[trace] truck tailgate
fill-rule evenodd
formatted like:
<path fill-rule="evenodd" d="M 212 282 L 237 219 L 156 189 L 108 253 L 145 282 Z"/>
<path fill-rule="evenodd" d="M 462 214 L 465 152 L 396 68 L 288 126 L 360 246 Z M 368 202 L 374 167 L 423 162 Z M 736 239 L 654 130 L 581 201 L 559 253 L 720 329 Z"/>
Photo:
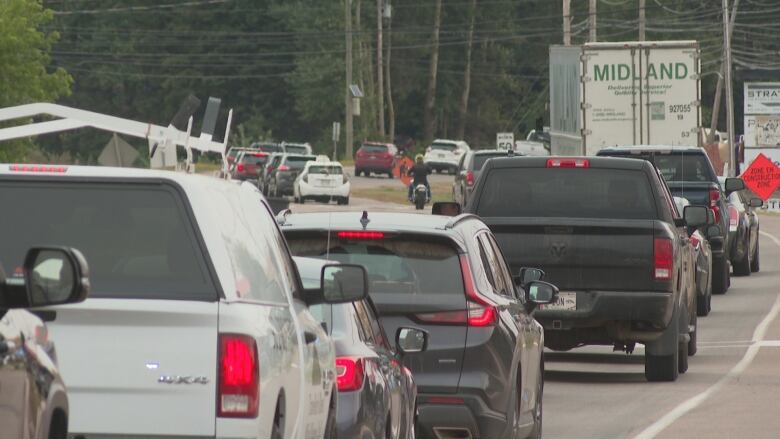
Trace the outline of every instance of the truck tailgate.
<path fill-rule="evenodd" d="M 654 220 L 631 220 L 548 218 L 483 218 L 496 237 L 513 273 L 517 274 L 521 267 L 535 267 L 543 269 L 547 274 L 546 279 L 563 290 L 593 290 L 650 291 L 655 288 L 652 278 L 654 225 Z"/>
<path fill-rule="evenodd" d="M 88 299 L 85 303 L 50 308 L 56 311 L 56 319 L 48 324 L 56 347 L 62 375 L 68 389 L 70 408 L 69 430 L 74 433 L 88 434 L 210 436 L 215 434 L 215 411 L 218 302 L 159 300 Z"/>

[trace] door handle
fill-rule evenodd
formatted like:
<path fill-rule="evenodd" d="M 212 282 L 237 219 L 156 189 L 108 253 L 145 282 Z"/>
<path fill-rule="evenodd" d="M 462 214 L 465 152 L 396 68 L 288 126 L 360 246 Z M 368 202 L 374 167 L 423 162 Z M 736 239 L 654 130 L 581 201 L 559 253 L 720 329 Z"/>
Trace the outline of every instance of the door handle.
<path fill-rule="evenodd" d="M 306 331 L 304 333 L 304 339 L 306 344 L 310 344 L 315 342 L 318 338 L 316 334 L 312 332 Z"/>

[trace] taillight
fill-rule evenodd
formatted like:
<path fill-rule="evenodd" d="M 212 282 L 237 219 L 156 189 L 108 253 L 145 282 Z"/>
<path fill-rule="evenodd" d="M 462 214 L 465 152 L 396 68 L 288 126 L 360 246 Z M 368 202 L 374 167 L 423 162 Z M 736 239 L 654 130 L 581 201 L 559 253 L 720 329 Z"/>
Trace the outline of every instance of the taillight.
<path fill-rule="evenodd" d="M 239 163 L 237 166 L 237 170 L 240 174 L 241 173 L 245 171 L 245 167 L 243 163 Z"/>
<path fill-rule="evenodd" d="M 460 262 L 466 296 L 468 301 L 467 306 L 468 315 L 467 316 L 467 326 L 480 327 L 492 326 L 496 324 L 498 315 L 497 309 L 483 298 L 476 291 L 472 274 L 467 256 L 462 254 L 460 257 Z"/>
<path fill-rule="evenodd" d="M 715 223 L 720 223 L 721 218 L 721 214 L 719 206 L 719 202 L 721 194 L 719 188 L 710 188 L 709 192 L 710 208 L 713 212 L 715 219 Z"/>
<path fill-rule="evenodd" d="M 265 157 L 268 155 L 265 153 L 259 152 L 261 153 L 254 153 L 253 156 L 256 157 L 263 158 L 261 157 Z"/>
<path fill-rule="evenodd" d="M 369 240 L 382 239 L 386 236 L 383 232 L 373 231 L 338 231 L 337 234 L 338 238 L 342 239 L 365 240 Z"/>
<path fill-rule="evenodd" d="M 278 165 L 277 171 L 289 171 L 290 169 L 290 167 L 286 165 L 280 165 L 279 167 Z"/>
<path fill-rule="evenodd" d="M 729 219 L 729 231 L 735 231 L 738 229 L 739 219 L 739 213 L 737 209 L 732 205 L 728 205 Z"/>
<path fill-rule="evenodd" d="M 337 377 L 337 385 L 338 391 L 343 392 L 359 390 L 363 384 L 365 374 L 364 369 L 363 360 L 359 358 L 343 357 L 337 357 L 335 362 Z"/>
<path fill-rule="evenodd" d="M 673 267 L 673 261 L 672 240 L 665 238 L 654 238 L 654 271 L 653 275 L 655 280 L 670 280 L 672 275 Z"/>
<path fill-rule="evenodd" d="M 233 417 L 252 418 L 257 417 L 259 396 L 259 370 L 257 348 L 255 341 L 251 336 L 234 334 L 220 334 L 219 339 L 219 357 L 218 412 L 218 417 Z"/>
<path fill-rule="evenodd" d="M 589 168 L 589 159 L 547 159 L 547 168 Z"/>
<path fill-rule="evenodd" d="M 466 175 L 466 182 L 468 186 L 472 186 L 474 183 L 474 174 L 472 171 L 468 171 Z"/>
<path fill-rule="evenodd" d="M 31 165 L 10 165 L 9 168 L 10 171 L 19 172 L 25 172 L 48 173 L 64 173 L 67 171 L 67 167 L 63 166 L 32 165 Z"/>
<path fill-rule="evenodd" d="M 694 248 L 698 248 L 700 244 L 700 240 L 697 234 L 695 232 L 692 236 L 691 234 L 690 241 L 691 243 Z"/>

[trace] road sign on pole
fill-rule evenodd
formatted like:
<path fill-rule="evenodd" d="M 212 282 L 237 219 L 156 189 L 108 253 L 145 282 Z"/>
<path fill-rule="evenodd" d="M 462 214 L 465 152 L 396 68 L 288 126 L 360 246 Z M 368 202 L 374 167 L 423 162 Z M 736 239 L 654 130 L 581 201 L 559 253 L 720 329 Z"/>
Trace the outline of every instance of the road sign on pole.
<path fill-rule="evenodd" d="M 337 160 L 337 148 L 338 142 L 340 138 L 340 122 L 333 122 L 332 134 L 333 148 L 333 155 L 332 160 L 335 161 Z"/>
<path fill-rule="evenodd" d="M 780 168 L 776 165 L 763 154 L 759 154 L 757 157 L 745 171 L 741 176 L 747 188 L 751 190 L 759 197 L 765 201 L 769 198 L 780 185 Z"/>
<path fill-rule="evenodd" d="M 514 149 L 514 134 L 510 132 L 508 133 L 497 133 L 496 141 L 497 149 L 504 150 Z"/>

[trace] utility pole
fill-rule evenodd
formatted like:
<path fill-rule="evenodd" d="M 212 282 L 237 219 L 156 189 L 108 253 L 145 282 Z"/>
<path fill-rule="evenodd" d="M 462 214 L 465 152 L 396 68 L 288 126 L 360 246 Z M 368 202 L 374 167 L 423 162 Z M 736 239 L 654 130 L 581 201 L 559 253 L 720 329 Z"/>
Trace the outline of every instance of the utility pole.
<path fill-rule="evenodd" d="M 571 45 L 571 0 L 563 0 L 563 44 L 567 46 Z"/>
<path fill-rule="evenodd" d="M 721 66 L 717 82 L 716 89 L 712 111 L 710 130 L 706 140 L 706 144 L 711 144 L 714 140 L 718 124 L 719 117 L 719 113 L 721 105 L 722 92 L 725 74 L 725 59 Z M 729 35 L 733 34 L 733 30 L 735 25 L 735 19 L 737 14 L 737 10 L 740 0 L 735 0 L 730 18 Z"/>
<path fill-rule="evenodd" d="M 352 98 L 350 88 L 352 81 L 352 13 L 352 4 L 351 0 L 345 0 L 345 24 L 346 46 L 346 73 L 345 96 L 346 117 L 345 126 L 346 130 L 345 137 L 345 153 L 347 159 L 352 159 L 353 139 L 353 115 Z"/>
<path fill-rule="evenodd" d="M 385 136 L 385 121 L 384 100 L 383 61 L 383 0 L 377 0 L 377 48 L 376 52 L 377 56 L 377 85 L 378 107 L 378 122 L 379 134 L 383 139 Z"/>
<path fill-rule="evenodd" d="M 735 131 L 734 123 L 733 94 L 732 71 L 731 48 L 731 34 L 728 4 L 728 0 L 723 0 L 723 14 L 724 36 L 725 64 L 725 71 L 726 101 L 727 123 L 729 154 L 729 165 L 728 176 L 735 176 L 736 164 L 735 138 L 734 140 Z"/>
<path fill-rule="evenodd" d="M 639 0 L 639 41 L 646 41 L 646 0 Z"/>
<path fill-rule="evenodd" d="M 597 42 L 597 0 L 589 0 L 589 42 Z"/>

